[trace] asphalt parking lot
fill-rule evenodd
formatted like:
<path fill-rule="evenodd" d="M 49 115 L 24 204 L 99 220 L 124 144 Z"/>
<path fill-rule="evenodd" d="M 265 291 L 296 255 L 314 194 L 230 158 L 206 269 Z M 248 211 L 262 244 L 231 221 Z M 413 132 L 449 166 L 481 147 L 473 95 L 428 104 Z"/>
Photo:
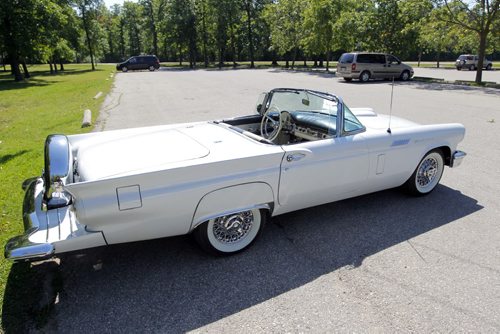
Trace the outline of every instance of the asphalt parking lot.
<path fill-rule="evenodd" d="M 54 293 L 57 297 L 46 330 L 65 332 L 209 332 L 213 333 L 316 332 L 500 332 L 500 226 L 497 221 L 500 211 L 500 180 L 498 172 L 500 163 L 500 90 L 415 82 L 395 82 L 392 114 L 425 124 L 455 122 L 463 123 L 468 131 L 459 148 L 469 153 L 460 168 L 446 169 L 440 185 L 431 195 L 420 198 L 409 197 L 395 189 L 304 210 L 276 217 L 268 224 L 262 239 L 246 252 L 227 258 L 214 258 L 204 254 L 188 236 L 113 246 L 63 257 L 57 274 L 61 283 Z M 106 130 L 139 126 L 215 119 L 253 113 L 258 93 L 277 87 L 300 87 L 338 93 L 351 107 L 373 107 L 378 113 L 388 113 L 391 90 L 390 82 L 347 83 L 330 75 L 272 70 L 241 70 L 207 71 L 166 70 L 157 72 L 118 73 L 112 93 L 108 96 L 97 128 Z"/>
<path fill-rule="evenodd" d="M 455 69 L 431 68 L 422 68 L 414 67 L 415 76 L 426 77 L 431 78 L 442 79 L 448 81 L 454 81 L 458 80 L 467 81 L 475 81 L 476 71 L 463 70 L 459 71 Z M 488 71 L 484 70 L 482 72 L 482 77 L 483 81 L 487 82 L 500 83 L 500 71 L 497 69 Z"/>

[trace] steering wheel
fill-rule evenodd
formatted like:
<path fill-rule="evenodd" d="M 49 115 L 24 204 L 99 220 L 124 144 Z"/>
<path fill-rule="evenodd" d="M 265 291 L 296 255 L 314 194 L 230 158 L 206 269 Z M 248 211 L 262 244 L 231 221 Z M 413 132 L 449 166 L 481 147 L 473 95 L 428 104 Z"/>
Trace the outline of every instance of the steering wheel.
<path fill-rule="evenodd" d="M 266 139 L 272 141 L 277 138 L 282 129 L 283 119 L 282 113 L 277 106 L 270 106 L 264 114 L 262 118 L 260 129 L 261 136 Z M 276 122 L 271 115 L 271 114 L 278 112 L 279 118 Z M 272 131 L 268 132 L 268 127 L 272 128 Z"/>

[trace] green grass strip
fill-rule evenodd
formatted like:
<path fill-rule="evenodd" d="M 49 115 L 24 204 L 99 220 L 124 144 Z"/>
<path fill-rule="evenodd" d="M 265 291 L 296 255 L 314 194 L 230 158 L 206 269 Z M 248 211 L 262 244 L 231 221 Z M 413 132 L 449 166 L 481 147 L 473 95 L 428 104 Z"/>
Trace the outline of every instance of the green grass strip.
<path fill-rule="evenodd" d="M 114 72 L 114 66 L 106 65 L 99 65 L 96 71 L 90 71 L 90 65 L 65 65 L 65 71 L 50 75 L 48 65 L 36 65 L 28 67 L 33 77 L 22 82 L 14 82 L 9 72 L 0 72 L 0 223 L 0 244 L 2 252 L 0 259 L 0 306 L 2 314 L 2 325 L 0 330 L 24 332 L 23 316 L 20 312 L 30 317 L 30 309 L 26 309 L 32 301 L 25 299 L 36 298 L 29 292 L 24 294 L 23 287 L 15 287 L 18 282 L 29 282 L 30 271 L 25 266 L 19 264 L 15 271 L 11 263 L 3 258 L 3 248 L 7 240 L 13 236 L 23 233 L 22 214 L 23 192 L 21 188 L 22 181 L 29 177 L 42 175 L 44 142 L 47 135 L 55 133 L 70 134 L 88 132 L 91 128 L 82 129 L 81 125 L 84 109 L 91 109 L 94 121 L 105 96 L 110 90 L 113 80 L 110 74 Z M 100 90 L 104 94 L 98 99 L 93 98 Z M 14 290 L 23 295 L 17 296 L 11 295 Z"/>

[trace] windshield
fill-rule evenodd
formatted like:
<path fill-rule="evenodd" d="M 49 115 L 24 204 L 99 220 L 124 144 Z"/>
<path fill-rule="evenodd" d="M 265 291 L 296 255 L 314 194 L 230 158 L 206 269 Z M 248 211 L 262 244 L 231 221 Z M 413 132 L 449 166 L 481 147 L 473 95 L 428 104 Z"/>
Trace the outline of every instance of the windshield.
<path fill-rule="evenodd" d="M 291 113 L 298 112 L 308 112 L 319 113 L 336 117 L 337 115 L 337 100 L 332 96 L 326 95 L 316 92 L 302 90 L 304 91 L 297 90 L 299 91 L 275 91 L 267 105 L 268 108 L 277 109 L 276 111 L 287 111 Z"/>

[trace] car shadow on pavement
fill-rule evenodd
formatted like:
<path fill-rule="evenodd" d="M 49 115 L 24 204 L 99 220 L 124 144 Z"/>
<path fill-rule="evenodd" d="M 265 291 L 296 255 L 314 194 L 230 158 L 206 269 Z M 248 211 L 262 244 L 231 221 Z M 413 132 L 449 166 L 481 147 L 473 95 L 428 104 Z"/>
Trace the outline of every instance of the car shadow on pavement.
<path fill-rule="evenodd" d="M 53 303 L 43 308 L 43 312 L 51 311 L 41 325 L 46 331 L 75 332 L 182 332 L 196 329 L 227 317 L 309 283 L 324 275 L 345 267 L 349 268 L 361 265 L 364 259 L 385 249 L 462 218 L 482 209 L 476 200 L 441 184 L 431 195 L 416 198 L 407 196 L 397 189 L 389 190 L 274 217 L 267 226 L 262 239 L 245 252 L 229 257 L 212 257 L 202 252 L 189 236 L 169 238 L 98 248 L 63 256 L 56 275 L 51 267 L 33 266 L 37 278 L 41 277 L 46 269 L 50 271 L 47 279 L 56 280 L 56 284 L 39 280 L 37 284 L 52 287 L 45 298 Z M 19 310 L 19 296 L 25 292 L 22 282 L 16 281 L 17 267 L 23 264 L 15 264 L 9 277 L 3 308 L 4 331 L 17 332 L 19 328 L 13 328 L 15 322 L 6 322 L 8 315 Z"/>

